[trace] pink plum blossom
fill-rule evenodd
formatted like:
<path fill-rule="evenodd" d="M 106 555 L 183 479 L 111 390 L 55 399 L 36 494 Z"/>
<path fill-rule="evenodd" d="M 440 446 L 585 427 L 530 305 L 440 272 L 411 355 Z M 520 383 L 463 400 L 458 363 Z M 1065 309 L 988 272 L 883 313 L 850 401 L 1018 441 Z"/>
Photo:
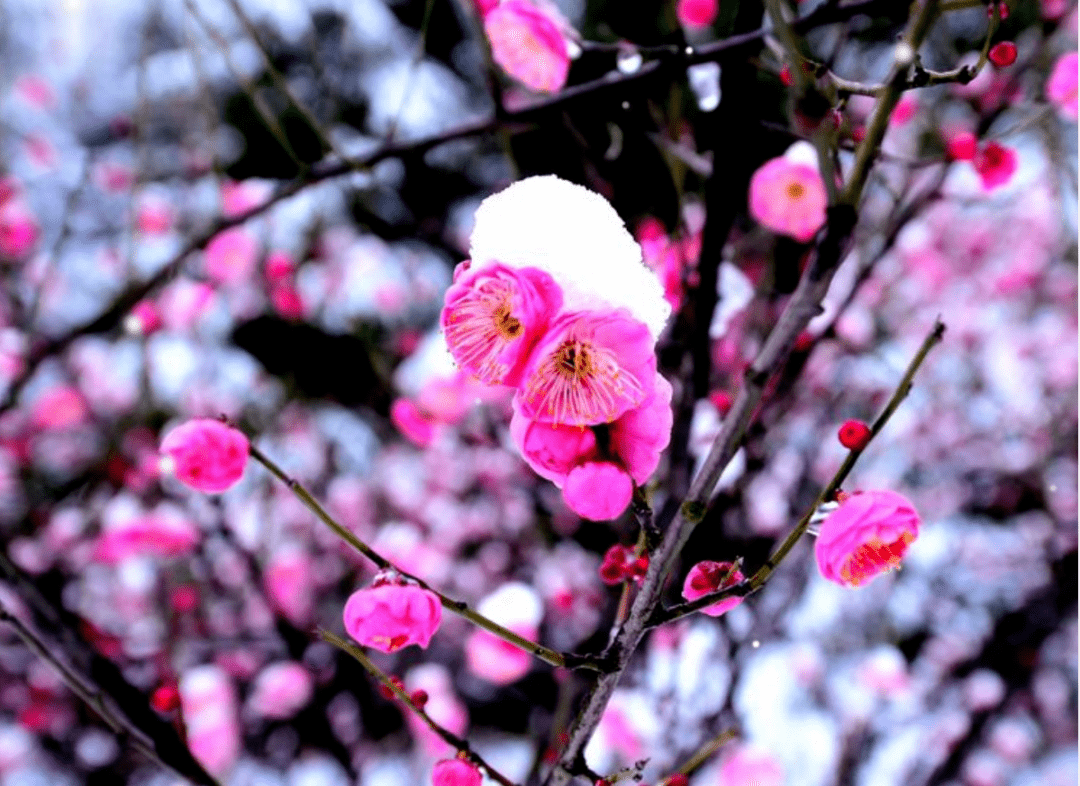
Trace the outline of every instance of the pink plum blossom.
<path fill-rule="evenodd" d="M 182 556 L 191 552 L 199 542 L 200 532 L 195 524 L 170 506 L 160 506 L 152 512 L 135 517 L 102 532 L 95 546 L 92 559 L 107 564 L 116 564 L 130 557 L 144 555 L 164 558 Z"/>
<path fill-rule="evenodd" d="M 442 609 L 439 597 L 432 592 L 412 584 L 388 582 L 358 590 L 351 595 L 345 605 L 343 614 L 345 630 L 358 642 L 387 653 L 395 652 L 403 647 L 414 644 L 426 649 L 431 638 L 440 626 Z"/>
<path fill-rule="evenodd" d="M 160 312 L 156 304 L 150 300 L 142 300 L 135 305 L 124 321 L 124 327 L 127 332 L 139 336 L 148 336 L 162 328 L 163 322 Z"/>
<path fill-rule="evenodd" d="M 459 758 L 438 761 L 432 771 L 432 786 L 481 786 L 482 776 L 477 767 L 471 763 Z"/>
<path fill-rule="evenodd" d="M 395 427 L 407 438 L 417 446 L 423 448 L 427 447 L 433 443 L 437 435 L 437 425 L 417 405 L 413 400 L 406 398 L 398 398 L 393 401 L 390 408 L 390 418 Z"/>
<path fill-rule="evenodd" d="M 794 162 L 785 157 L 779 157 L 766 162 L 751 177 L 749 196 L 750 212 L 755 219 L 770 230 L 790 236 L 803 243 L 808 242 L 825 223 L 826 215 L 827 197 L 823 181 L 818 171 L 808 164 Z"/>
<path fill-rule="evenodd" d="M 314 608 L 315 594 L 312 558 L 305 548 L 294 544 L 287 544 L 274 551 L 264 572 L 263 580 L 267 597 L 275 609 L 296 626 L 306 625 L 310 620 Z"/>
<path fill-rule="evenodd" d="M 241 733 L 235 688 L 227 674 L 218 665 L 197 666 L 184 673 L 178 684 L 187 743 L 193 755 L 212 774 L 219 777 L 225 775 L 236 761 L 241 749 Z"/>
<path fill-rule="evenodd" d="M 61 385 L 50 389 L 41 395 L 34 403 L 31 413 L 31 425 L 42 430 L 66 430 L 78 425 L 86 419 L 89 413 L 85 397 L 75 388 L 68 385 Z"/>
<path fill-rule="evenodd" d="M 585 426 L 611 422 L 628 410 L 641 404 L 652 392 L 655 382 L 656 358 L 648 328 L 621 310 L 567 313 L 557 319 L 537 346 L 525 369 L 516 400 L 522 414 L 536 421 L 566 425 Z"/>
<path fill-rule="evenodd" d="M 715 21 L 719 8 L 718 0 L 678 0 L 676 7 L 676 13 L 680 23 L 689 28 L 695 29 L 708 27 Z"/>
<path fill-rule="evenodd" d="M 900 494 L 890 491 L 855 492 L 849 496 L 823 521 L 815 546 L 815 554 L 821 574 L 829 580 L 847 587 L 858 587 L 881 573 L 897 567 L 908 547 L 918 535 L 920 521 L 917 513 L 909 501 Z"/>
<path fill-rule="evenodd" d="M 777 760 L 765 751 L 749 746 L 742 746 L 726 758 L 720 768 L 718 778 L 716 782 L 717 786 L 781 786 L 785 783 L 783 769 Z"/>
<path fill-rule="evenodd" d="M 252 710 L 263 718 L 283 720 L 292 717 L 309 702 L 313 694 L 314 685 L 311 673 L 300 663 L 289 661 L 270 664 L 261 670 L 255 679 L 248 702 Z"/>
<path fill-rule="evenodd" d="M 564 499 L 572 510 L 583 518 L 595 521 L 603 521 L 617 518 L 629 505 L 633 491 L 633 480 L 620 466 L 609 462 L 586 462 L 570 471 L 562 488 Z"/>
<path fill-rule="evenodd" d="M 426 663 L 412 668 L 405 676 L 405 685 L 410 694 L 421 689 L 429 696 L 424 710 L 433 720 L 454 734 L 464 737 L 469 721 L 468 709 L 455 693 L 450 672 L 445 666 L 435 663 Z M 453 751 L 449 744 L 414 713 L 406 713 L 406 721 L 412 733 L 422 748 L 432 757 L 452 755 Z"/>
<path fill-rule="evenodd" d="M 564 86 L 568 75 L 570 58 L 563 30 L 565 24 L 554 9 L 547 6 L 539 6 L 527 0 L 506 0 L 487 13 L 484 19 L 484 29 L 490 44 L 494 61 L 508 74 L 534 91 L 543 92 L 556 92 Z"/>
<path fill-rule="evenodd" d="M 468 668 L 470 672 L 496 685 L 508 685 L 524 677 L 530 671 L 532 664 L 532 656 L 528 653 L 485 630 L 474 630 L 466 639 L 464 649 Z"/>
<path fill-rule="evenodd" d="M 470 763 L 457 758 L 442 760 L 435 764 L 432 774 L 432 786 L 481 786 L 482 776 L 478 769 Z"/>
<path fill-rule="evenodd" d="M 238 182 L 232 181 L 223 183 L 221 187 L 222 211 L 225 217 L 230 218 L 238 216 L 262 204 L 269 198 L 273 185 L 267 181 L 250 179 Z"/>
<path fill-rule="evenodd" d="M 1005 184 L 1011 179 L 1017 168 L 1017 156 L 1015 150 L 991 141 L 977 151 L 973 160 L 973 164 L 982 182 L 983 188 L 988 191 Z"/>
<path fill-rule="evenodd" d="M 624 413 L 610 426 L 610 445 L 612 453 L 617 456 L 637 485 L 645 484 L 658 465 L 662 452 L 669 445 L 673 419 L 671 405 L 672 385 L 658 373 L 655 378 L 654 392 L 639 406 Z"/>
<path fill-rule="evenodd" d="M 40 232 L 35 218 L 20 196 L 11 196 L 5 199 L 0 199 L 0 256 L 18 260 L 27 257 L 38 239 Z"/>
<path fill-rule="evenodd" d="M 1046 85 L 1046 97 L 1056 108 L 1061 117 L 1076 123 L 1078 115 L 1078 72 L 1080 68 L 1078 64 L 1078 54 L 1075 50 L 1063 55 L 1056 61 Z"/>
<path fill-rule="evenodd" d="M 536 473 L 562 488 L 567 475 L 574 467 L 598 455 L 596 438 L 592 429 L 574 426 L 535 422 L 521 414 L 520 407 L 515 404 L 510 426 L 510 433 L 523 458 Z"/>
<path fill-rule="evenodd" d="M 14 91 L 24 102 L 38 110 L 52 110 L 56 104 L 56 95 L 51 83 L 40 75 L 31 73 L 20 75 L 14 82 Z"/>
<path fill-rule="evenodd" d="M 290 279 L 296 268 L 296 265 L 290 254 L 284 251 L 279 250 L 268 253 L 264 266 L 264 274 L 268 282 L 275 284 Z"/>
<path fill-rule="evenodd" d="M 211 493 L 220 493 L 234 486 L 242 477 L 249 453 L 249 444 L 246 436 L 238 430 L 220 421 L 207 418 L 196 418 L 176 427 L 165 436 L 160 447 L 160 452 L 171 460 L 169 467 L 171 471 L 181 482 L 196 490 Z"/>
<path fill-rule="evenodd" d="M 563 303 L 561 291 L 549 274 L 534 268 L 510 268 L 500 264 L 477 269 L 460 276 L 447 291 L 441 321 L 448 349 L 459 367 L 488 385 L 501 384 L 515 386 L 520 382 L 522 370 L 531 350 Z"/>
<path fill-rule="evenodd" d="M 299 290 L 293 283 L 287 281 L 274 284 L 270 290 L 270 301 L 275 312 L 284 318 L 292 320 L 299 320 L 303 318 L 305 313 L 305 305 Z"/>
<path fill-rule="evenodd" d="M 205 249 L 205 266 L 207 275 L 215 282 L 227 284 L 245 280 L 253 270 L 257 261 L 258 247 L 256 239 L 244 229 L 237 227 L 220 233 L 210 240 Z"/>
<path fill-rule="evenodd" d="M 731 576 L 725 579 L 733 566 L 730 562 L 703 561 L 695 564 L 687 574 L 682 591 L 683 598 L 689 602 L 721 589 L 725 589 L 743 581 L 745 576 L 737 569 L 732 572 Z M 741 604 L 744 598 L 736 596 L 724 599 L 700 610 L 706 615 L 716 617 Z"/>
<path fill-rule="evenodd" d="M 159 312 L 166 327 L 172 330 L 181 331 L 191 329 L 203 314 L 209 309 L 215 293 L 213 287 L 204 282 L 196 282 L 189 279 L 180 279 L 167 286 L 158 300 Z"/>

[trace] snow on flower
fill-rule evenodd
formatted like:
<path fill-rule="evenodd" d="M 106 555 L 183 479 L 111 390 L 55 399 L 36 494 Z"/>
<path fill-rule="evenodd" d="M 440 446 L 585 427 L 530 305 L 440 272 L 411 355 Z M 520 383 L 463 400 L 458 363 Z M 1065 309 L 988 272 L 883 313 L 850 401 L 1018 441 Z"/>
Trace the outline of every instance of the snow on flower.
<path fill-rule="evenodd" d="M 426 649 L 431 638 L 440 626 L 442 607 L 437 595 L 416 585 L 386 581 L 356 591 L 347 600 L 343 612 L 344 626 L 349 635 L 362 644 L 390 654 L 412 643 Z"/>
<path fill-rule="evenodd" d="M 1071 121 L 1076 122 L 1078 115 L 1078 72 L 1080 68 L 1078 64 L 1078 54 L 1075 50 L 1060 57 L 1055 63 L 1046 85 L 1046 95 L 1048 99 L 1056 108 L 1061 117 Z"/>
<path fill-rule="evenodd" d="M 665 326 L 671 310 L 657 277 L 642 261 L 641 250 L 614 209 L 603 197 L 581 186 L 550 175 L 526 178 L 485 199 L 477 209 L 470 247 L 472 270 L 497 264 L 515 268 L 535 267 L 549 274 L 562 289 L 565 311 L 584 311 L 604 308 L 625 308 L 631 317 L 645 324 L 655 341 Z"/>
<path fill-rule="evenodd" d="M 243 433 L 217 420 L 198 418 L 186 422 L 169 432 L 162 441 L 160 451 L 168 459 L 167 468 L 183 483 L 196 490 L 212 493 L 222 492 L 232 487 L 241 479 L 248 458 L 249 444 Z"/>
<path fill-rule="evenodd" d="M 500 265 L 493 265 L 459 275 L 446 294 L 441 323 L 449 350 L 460 367 L 486 384 L 501 384 L 515 386 L 520 382 L 521 372 L 530 351 L 544 331 L 551 316 L 559 311 L 562 300 L 561 290 L 549 274 L 535 268 L 514 269 Z"/>
<path fill-rule="evenodd" d="M 918 535 L 920 521 L 917 513 L 909 501 L 900 494 L 890 491 L 856 492 L 845 499 L 822 523 L 815 547 L 815 555 L 822 575 L 828 580 L 850 587 L 860 586 L 881 573 L 897 567 L 908 547 Z"/>
<path fill-rule="evenodd" d="M 187 743 L 192 753 L 212 775 L 221 776 L 228 772 L 239 755 L 241 747 L 241 735 L 235 687 L 223 669 L 214 665 L 197 666 L 184 673 L 178 684 Z"/>
<path fill-rule="evenodd" d="M 749 202 L 751 215 L 765 227 L 778 233 L 790 236 L 801 242 L 808 242 L 825 223 L 827 200 L 824 184 L 817 168 L 782 156 L 766 162 L 752 175 L 749 192 Z"/>
<path fill-rule="evenodd" d="M 555 8 L 547 5 L 539 6 L 527 0 L 506 0 L 487 12 L 484 18 L 484 29 L 490 44 L 494 61 L 508 74 L 533 90 L 540 92 L 557 92 L 565 85 L 569 69 L 569 53 L 563 30 L 569 26 Z"/>
<path fill-rule="evenodd" d="M 682 591 L 683 598 L 688 601 L 692 601 L 711 593 L 738 584 L 746 577 L 737 569 L 727 576 L 734 564 L 729 562 L 703 561 L 695 564 L 687 574 Z M 719 616 L 742 603 L 743 597 L 730 597 L 700 610 L 708 616 Z"/>

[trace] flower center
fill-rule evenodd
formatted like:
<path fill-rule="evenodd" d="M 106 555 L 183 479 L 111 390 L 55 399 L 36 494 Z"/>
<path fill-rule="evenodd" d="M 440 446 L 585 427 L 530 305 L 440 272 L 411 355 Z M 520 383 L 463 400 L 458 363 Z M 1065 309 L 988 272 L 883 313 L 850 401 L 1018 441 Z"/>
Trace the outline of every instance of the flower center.
<path fill-rule="evenodd" d="M 790 199 L 795 200 L 802 198 L 805 192 L 805 188 L 801 183 L 795 182 L 788 183 L 786 190 L 786 194 Z"/>
<path fill-rule="evenodd" d="M 468 298 L 464 298 L 453 307 L 446 324 L 446 341 L 459 365 L 470 371 L 479 379 L 487 384 L 498 384 L 508 371 L 508 364 L 502 360 L 502 354 L 507 344 L 521 337 L 525 331 L 524 324 L 513 315 L 512 287 L 507 283 L 499 281 L 486 281 L 475 288 Z"/>
<path fill-rule="evenodd" d="M 885 543 L 879 539 L 874 538 L 858 547 L 851 555 L 841 570 L 841 577 L 853 586 L 857 586 L 881 572 L 897 568 L 913 536 L 905 531 L 898 539 L 891 543 Z"/>
<path fill-rule="evenodd" d="M 525 393 L 529 401 L 537 403 L 537 409 L 552 417 L 553 422 L 568 425 L 584 426 L 610 422 L 626 409 L 624 400 L 628 397 L 640 401 L 644 392 L 639 382 L 632 374 L 622 372 L 615 356 L 611 351 L 585 340 L 567 339 L 543 361 L 526 385 Z"/>

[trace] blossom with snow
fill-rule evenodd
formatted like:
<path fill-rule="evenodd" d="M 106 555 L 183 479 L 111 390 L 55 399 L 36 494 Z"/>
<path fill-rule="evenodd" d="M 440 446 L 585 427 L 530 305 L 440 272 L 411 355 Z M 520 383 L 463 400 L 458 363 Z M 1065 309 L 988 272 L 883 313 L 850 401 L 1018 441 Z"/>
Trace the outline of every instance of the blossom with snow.
<path fill-rule="evenodd" d="M 808 242 L 826 222 L 827 195 L 821 175 L 815 167 L 786 155 L 766 161 L 752 176 L 749 189 L 749 204 L 751 215 L 761 224 L 772 231 L 792 237 L 800 242 Z"/>
<path fill-rule="evenodd" d="M 505 72 L 536 92 L 556 92 L 564 86 L 568 75 L 570 58 L 565 33 L 569 26 L 554 7 L 546 4 L 539 5 L 527 0 L 505 0 L 486 12 L 484 19 L 484 30 L 490 45 L 493 59 Z"/>
<path fill-rule="evenodd" d="M 446 298 L 441 320 L 449 351 L 461 368 L 481 381 L 515 386 L 511 435 L 528 464 L 561 489 L 569 507 L 584 518 L 603 520 L 618 517 L 629 503 L 635 483 L 645 483 L 656 468 L 672 431 L 671 386 L 656 371 L 655 344 L 672 308 L 656 275 L 642 261 L 641 250 L 608 202 L 595 193 L 552 176 L 528 178 L 485 200 L 478 208 L 471 243 L 471 261 L 460 266 Z"/>
<path fill-rule="evenodd" d="M 343 613 L 344 626 L 349 635 L 362 644 L 391 654 L 413 643 L 425 649 L 441 623 L 442 604 L 436 594 L 411 583 L 380 577 L 371 586 L 356 591 L 347 600 Z"/>
<path fill-rule="evenodd" d="M 165 467 L 183 483 L 196 490 L 211 493 L 223 492 L 237 483 L 242 477 L 249 453 L 249 444 L 245 434 L 221 421 L 205 418 L 196 418 L 178 426 L 167 434 L 161 442 L 160 453 L 167 458 Z"/>
<path fill-rule="evenodd" d="M 828 580 L 850 587 L 860 586 L 881 573 L 897 567 L 911 542 L 918 536 L 920 519 L 912 504 L 899 493 L 887 491 L 856 492 L 845 498 L 836 509 L 823 520 L 815 546 L 815 554 L 821 574 Z"/>

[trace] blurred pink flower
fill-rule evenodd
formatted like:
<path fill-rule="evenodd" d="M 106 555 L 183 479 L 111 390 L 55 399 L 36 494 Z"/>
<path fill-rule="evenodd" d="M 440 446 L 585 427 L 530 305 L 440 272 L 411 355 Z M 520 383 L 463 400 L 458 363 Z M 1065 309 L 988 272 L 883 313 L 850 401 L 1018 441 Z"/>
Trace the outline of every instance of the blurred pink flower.
<path fill-rule="evenodd" d="M 296 265 L 290 254 L 284 251 L 278 250 L 268 254 L 264 264 L 264 274 L 268 282 L 275 284 L 289 279 L 295 271 Z"/>
<path fill-rule="evenodd" d="M 448 759 L 436 762 L 432 774 L 432 786 L 481 786 L 482 776 L 478 769 L 471 763 L 458 759 Z"/>
<path fill-rule="evenodd" d="M 692 601 L 718 590 L 733 586 L 744 580 L 742 572 L 736 569 L 728 579 L 724 580 L 734 564 L 730 562 L 700 561 L 692 567 L 685 578 L 682 593 L 683 598 L 688 601 Z M 709 616 L 716 617 L 743 603 L 744 597 L 730 597 L 702 609 L 701 612 Z"/>
<path fill-rule="evenodd" d="M 250 708 L 263 718 L 283 720 L 292 717 L 309 702 L 313 694 L 313 679 L 311 674 L 302 664 L 290 661 L 270 664 L 263 668 L 255 679 L 249 701 Z"/>
<path fill-rule="evenodd" d="M 238 714 L 236 691 L 230 679 L 220 667 L 212 665 L 204 665 L 186 671 L 179 682 L 180 699 L 188 746 L 195 757 L 212 774 L 219 777 L 225 775 L 236 761 L 241 749 L 241 732 Z"/>
<path fill-rule="evenodd" d="M 442 606 L 437 595 L 416 585 L 388 582 L 355 591 L 346 602 L 343 613 L 345 629 L 356 641 L 384 652 L 391 653 L 411 644 L 426 648 L 441 622 Z"/>
<path fill-rule="evenodd" d="M 228 218 L 236 217 L 265 202 L 271 194 L 272 184 L 266 181 L 251 179 L 243 181 L 231 181 L 223 183 L 221 187 L 222 209 L 223 215 Z"/>
<path fill-rule="evenodd" d="M 249 442 L 244 434 L 220 421 L 206 418 L 196 418 L 176 427 L 165 436 L 161 443 L 160 452 L 171 460 L 169 469 L 181 482 L 196 490 L 211 493 L 220 493 L 234 486 L 242 477 L 249 453 Z"/>
<path fill-rule="evenodd" d="M 155 196 L 140 197 L 136 212 L 136 227 L 140 234 L 153 236 L 166 234 L 172 227 L 174 216 L 169 204 L 165 199 Z"/>
<path fill-rule="evenodd" d="M 991 141 L 977 151 L 973 160 L 973 164 L 982 182 L 983 188 L 988 191 L 1005 184 L 1011 179 L 1017 168 L 1017 159 L 1016 152 L 1012 149 Z"/>
<path fill-rule="evenodd" d="M 508 685 L 524 677 L 530 670 L 532 663 L 532 655 L 484 630 L 474 630 L 466 639 L 464 647 L 468 668 L 470 672 L 496 685 Z M 529 634 L 535 637 L 535 631 L 516 631 L 520 635 Z"/>
<path fill-rule="evenodd" d="M 511 268 L 492 264 L 461 275 L 447 291 L 441 321 L 448 349 L 460 368 L 487 384 L 518 385 L 529 353 L 562 305 L 562 292 L 550 275 L 534 268 Z"/>
<path fill-rule="evenodd" d="M 748 746 L 743 746 L 727 757 L 720 768 L 717 786 L 783 786 L 784 782 L 783 769 L 775 758 L 764 751 Z"/>
<path fill-rule="evenodd" d="M 416 404 L 413 400 L 406 398 L 398 398 L 393 401 L 390 408 L 390 418 L 395 427 L 408 439 L 419 447 L 425 448 L 433 443 L 437 435 L 437 426 Z"/>
<path fill-rule="evenodd" d="M 718 0 L 678 0 L 676 7 L 676 12 L 679 22 L 689 28 L 702 28 L 710 26 L 716 18 L 719 8 Z"/>
<path fill-rule="evenodd" d="M 569 472 L 562 489 L 564 499 L 569 507 L 582 518 L 595 521 L 604 521 L 617 518 L 629 505 L 633 490 L 633 480 L 622 468 L 613 463 L 592 461 L 579 465 Z"/>
<path fill-rule="evenodd" d="M 653 340 L 646 325 L 630 317 L 625 310 L 573 312 L 565 314 L 557 319 L 537 346 L 526 366 L 516 400 L 522 414 L 533 420 L 564 425 L 585 426 L 611 422 L 627 411 L 641 404 L 652 392 L 655 382 L 656 358 L 653 349 Z"/>
<path fill-rule="evenodd" d="M 214 289 L 208 283 L 192 281 L 188 279 L 180 279 L 165 287 L 158 301 L 159 312 L 164 323 L 171 330 L 183 331 L 192 328 L 200 317 L 208 310 L 214 295 Z"/>
<path fill-rule="evenodd" d="M 196 525 L 173 509 L 166 507 L 135 518 L 102 532 L 95 546 L 92 558 L 96 561 L 107 564 L 115 564 L 133 556 L 145 555 L 164 558 L 182 556 L 191 552 L 199 542 L 200 532 Z"/>
<path fill-rule="evenodd" d="M 446 667 L 433 662 L 413 667 L 406 675 L 405 684 L 410 694 L 421 689 L 428 694 L 428 700 L 424 707 L 427 714 L 437 723 L 458 736 L 464 736 L 469 722 L 468 709 L 455 693 L 450 672 Z M 452 755 L 455 750 L 414 713 L 406 713 L 406 721 L 414 737 L 429 756 L 434 757 Z"/>
<path fill-rule="evenodd" d="M 20 75 L 15 81 L 13 86 L 16 94 L 26 103 L 38 110 L 52 110 L 56 104 L 56 94 L 48 80 L 37 74 L 31 74 Z"/>
<path fill-rule="evenodd" d="M 40 232 L 35 218 L 21 197 L 10 196 L 5 199 L 0 199 L 0 256 L 18 260 L 26 257 L 38 239 Z"/>
<path fill-rule="evenodd" d="M 889 125 L 896 127 L 902 126 L 908 123 L 916 114 L 918 107 L 918 99 L 911 93 L 905 93 L 897 103 L 889 117 Z"/>
<path fill-rule="evenodd" d="M 537 6 L 527 0 L 506 0 L 486 13 L 484 20 L 484 29 L 490 43 L 494 61 L 508 74 L 534 91 L 543 92 L 556 92 L 565 85 L 569 68 L 569 54 L 563 31 L 565 24 L 556 11 L 546 6 Z"/>
<path fill-rule="evenodd" d="M 85 398 L 75 387 L 68 385 L 60 385 L 50 389 L 37 398 L 33 405 L 30 418 L 31 424 L 36 428 L 43 430 L 67 430 L 79 424 L 86 419 L 89 413 Z"/>
<path fill-rule="evenodd" d="M 610 450 L 623 464 L 635 483 L 643 485 L 656 469 L 663 451 L 669 445 L 673 421 L 671 402 L 673 390 L 671 384 L 659 374 L 656 374 L 654 392 L 641 405 L 624 413 L 610 426 Z"/>
<path fill-rule="evenodd" d="M 293 320 L 299 320 L 303 318 L 305 311 L 304 303 L 299 291 L 293 283 L 287 281 L 274 284 L 270 291 L 270 301 L 276 313 L 286 319 Z"/>
<path fill-rule="evenodd" d="M 306 625 L 310 620 L 315 602 L 313 567 L 312 558 L 304 548 L 291 544 L 275 549 L 264 572 L 264 585 L 267 596 L 276 610 L 297 626 Z"/>
<path fill-rule="evenodd" d="M 1071 51 L 1060 57 L 1055 63 L 1046 85 L 1046 97 L 1057 108 L 1058 112 L 1063 118 L 1075 122 L 1078 117 L 1078 72 L 1080 68 L 1078 64 L 1078 55 L 1077 51 Z"/>
<path fill-rule="evenodd" d="M 257 262 L 258 244 L 254 237 L 244 229 L 240 227 L 226 230 L 218 234 L 207 244 L 204 254 L 206 272 L 210 279 L 218 283 L 233 283 L 247 278 L 253 270 Z"/>
<path fill-rule="evenodd" d="M 825 223 L 827 196 L 821 176 L 815 168 L 806 164 L 793 162 L 784 157 L 778 157 L 767 162 L 754 173 L 751 179 L 749 193 L 750 212 L 755 219 L 767 228 L 778 233 L 788 235 L 803 243 L 810 240 Z"/>
<path fill-rule="evenodd" d="M 164 325 L 158 308 L 152 300 L 142 300 L 135 305 L 124 321 L 124 327 L 129 333 L 139 336 L 147 336 L 153 334 Z"/>
<path fill-rule="evenodd" d="M 918 535 L 920 521 L 917 513 L 909 501 L 900 494 L 890 491 L 855 492 L 847 498 L 823 521 L 815 546 L 815 554 L 821 574 L 828 580 L 850 587 L 857 587 L 881 573 L 897 567 L 909 545 Z"/>

